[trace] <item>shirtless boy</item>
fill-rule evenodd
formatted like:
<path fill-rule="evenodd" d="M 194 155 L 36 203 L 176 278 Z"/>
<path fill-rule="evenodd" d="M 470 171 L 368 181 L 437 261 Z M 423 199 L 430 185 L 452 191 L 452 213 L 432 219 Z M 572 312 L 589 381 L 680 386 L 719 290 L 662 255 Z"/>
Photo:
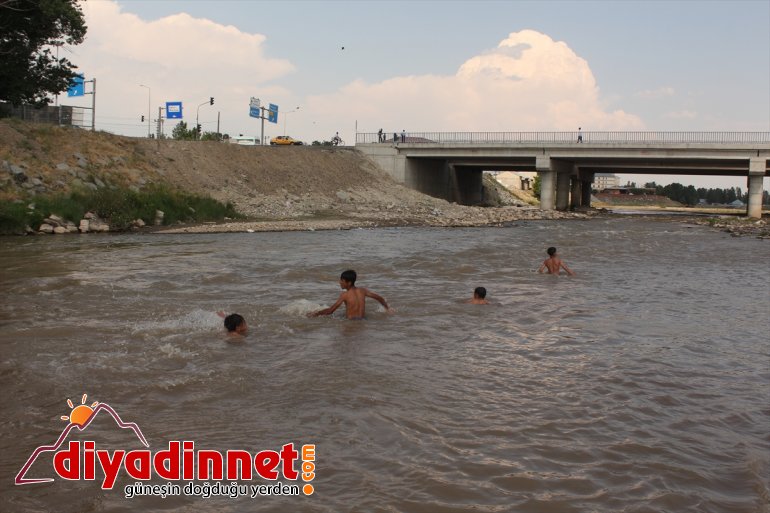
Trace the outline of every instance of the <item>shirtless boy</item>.
<path fill-rule="evenodd" d="M 356 272 L 352 270 L 347 270 L 341 274 L 339 282 L 341 288 L 345 290 L 331 307 L 308 314 L 309 317 L 315 317 L 323 315 L 331 315 L 338 307 L 344 303 L 346 307 L 346 317 L 350 320 L 361 320 L 365 318 L 365 301 L 366 297 L 372 298 L 379 302 L 389 314 L 393 311 L 381 296 L 365 288 L 360 288 L 355 286 L 355 282 L 357 277 Z"/>
<path fill-rule="evenodd" d="M 235 313 L 227 315 L 224 311 L 218 311 L 217 314 L 224 319 L 224 325 L 228 335 L 232 337 L 244 337 L 248 331 L 248 328 L 245 319 L 240 315 Z"/>
<path fill-rule="evenodd" d="M 549 258 L 545 260 L 538 270 L 538 273 L 542 273 L 546 268 L 549 274 L 559 274 L 562 267 L 568 275 L 573 276 L 576 274 L 569 269 L 556 253 L 556 247 L 549 247 L 547 251 Z"/>
<path fill-rule="evenodd" d="M 475 287 L 472 299 L 466 301 L 471 304 L 487 305 L 490 303 L 485 299 L 486 295 L 486 289 L 483 287 Z"/>

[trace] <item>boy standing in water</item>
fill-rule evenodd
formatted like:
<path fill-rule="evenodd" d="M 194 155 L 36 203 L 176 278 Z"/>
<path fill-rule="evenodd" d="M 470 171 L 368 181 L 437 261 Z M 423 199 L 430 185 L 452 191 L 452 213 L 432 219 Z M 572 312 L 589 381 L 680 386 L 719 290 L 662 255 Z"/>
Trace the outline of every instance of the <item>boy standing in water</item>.
<path fill-rule="evenodd" d="M 483 287 L 478 287 L 474 289 L 473 298 L 467 301 L 468 303 L 473 304 L 483 305 L 487 305 L 490 303 L 485 299 L 486 295 L 486 289 Z"/>
<path fill-rule="evenodd" d="M 554 274 L 558 275 L 560 272 L 560 268 L 562 268 L 566 271 L 568 275 L 573 276 L 575 275 L 557 255 L 555 247 L 549 247 L 547 251 L 549 258 L 545 260 L 538 270 L 538 273 L 542 273 L 546 268 L 549 274 Z"/>
<path fill-rule="evenodd" d="M 363 320 L 365 317 L 365 301 L 366 297 L 371 297 L 380 303 L 389 314 L 393 312 L 383 297 L 365 288 L 360 288 L 355 286 L 357 275 L 355 271 L 351 270 L 347 270 L 341 274 L 339 282 L 341 288 L 345 290 L 331 307 L 315 312 L 308 314 L 309 317 L 315 317 L 323 315 L 331 315 L 340 305 L 344 303 L 346 307 L 346 317 L 350 320 Z"/>

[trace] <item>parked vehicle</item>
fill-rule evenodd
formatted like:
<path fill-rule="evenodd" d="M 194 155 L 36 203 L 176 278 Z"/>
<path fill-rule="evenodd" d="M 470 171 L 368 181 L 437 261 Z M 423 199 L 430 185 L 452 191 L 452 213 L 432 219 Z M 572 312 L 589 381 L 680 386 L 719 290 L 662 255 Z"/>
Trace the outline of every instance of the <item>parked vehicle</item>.
<path fill-rule="evenodd" d="M 270 145 L 303 145 L 303 142 L 292 138 L 289 136 L 276 136 L 270 140 Z"/>

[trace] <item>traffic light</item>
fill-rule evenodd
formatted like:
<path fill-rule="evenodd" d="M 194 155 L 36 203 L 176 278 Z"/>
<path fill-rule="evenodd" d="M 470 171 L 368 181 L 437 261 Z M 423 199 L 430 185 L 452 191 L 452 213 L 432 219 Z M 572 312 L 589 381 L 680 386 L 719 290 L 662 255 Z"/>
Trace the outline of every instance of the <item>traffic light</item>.
<path fill-rule="evenodd" d="M 197 124 L 196 129 L 199 135 L 201 132 L 201 124 Z"/>
<path fill-rule="evenodd" d="M 210 105 L 214 105 L 214 97 L 210 97 Z"/>
<path fill-rule="evenodd" d="M 145 121 L 145 117 L 143 114 L 141 117 L 141 122 L 144 122 Z"/>

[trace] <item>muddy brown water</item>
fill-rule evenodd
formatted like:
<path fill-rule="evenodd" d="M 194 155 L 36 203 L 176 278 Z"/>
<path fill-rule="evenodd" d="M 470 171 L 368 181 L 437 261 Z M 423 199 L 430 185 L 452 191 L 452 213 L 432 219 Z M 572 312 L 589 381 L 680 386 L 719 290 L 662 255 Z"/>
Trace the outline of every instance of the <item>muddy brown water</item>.
<path fill-rule="evenodd" d="M 542 512 L 766 512 L 770 510 L 770 278 L 768 241 L 733 237 L 702 227 L 643 217 L 578 221 L 524 222 L 501 228 L 434 229 L 424 228 L 247 234 L 76 236 L 0 239 L 0 383 L 3 393 L 0 420 L 0 503 L 3 511 L 55 511 Z M 186 496 L 125 498 L 122 487 L 136 481 L 122 474 L 114 490 L 101 491 L 98 482 L 57 480 L 53 483 L 13 486 L 14 477 L 36 446 L 53 442 L 66 425 L 67 397 L 78 403 L 82 394 L 112 406 L 125 420 L 138 423 L 153 450 L 165 449 L 169 440 L 193 440 L 200 449 L 278 449 L 285 443 L 317 445 L 315 493 L 310 496 L 206 499 Z M 337 278 L 347 267 L 359 271 L 359 284 L 384 295 L 398 312 L 388 316 L 370 301 L 366 322 L 345 321 L 341 315 L 308 320 L 304 313 L 331 304 L 339 293 Z M 141 449 L 135 438 L 104 417 L 71 439 L 94 440 L 101 449 Z M 241 344 L 224 337 L 218 309 L 243 313 L 252 330 Z M 538 275 L 535 271 L 549 245 L 556 245 L 576 277 Z M 479 284 L 487 288 L 492 306 L 478 306 L 462 303 Z M 32 466 L 31 477 L 51 476 L 51 455 Z"/>

